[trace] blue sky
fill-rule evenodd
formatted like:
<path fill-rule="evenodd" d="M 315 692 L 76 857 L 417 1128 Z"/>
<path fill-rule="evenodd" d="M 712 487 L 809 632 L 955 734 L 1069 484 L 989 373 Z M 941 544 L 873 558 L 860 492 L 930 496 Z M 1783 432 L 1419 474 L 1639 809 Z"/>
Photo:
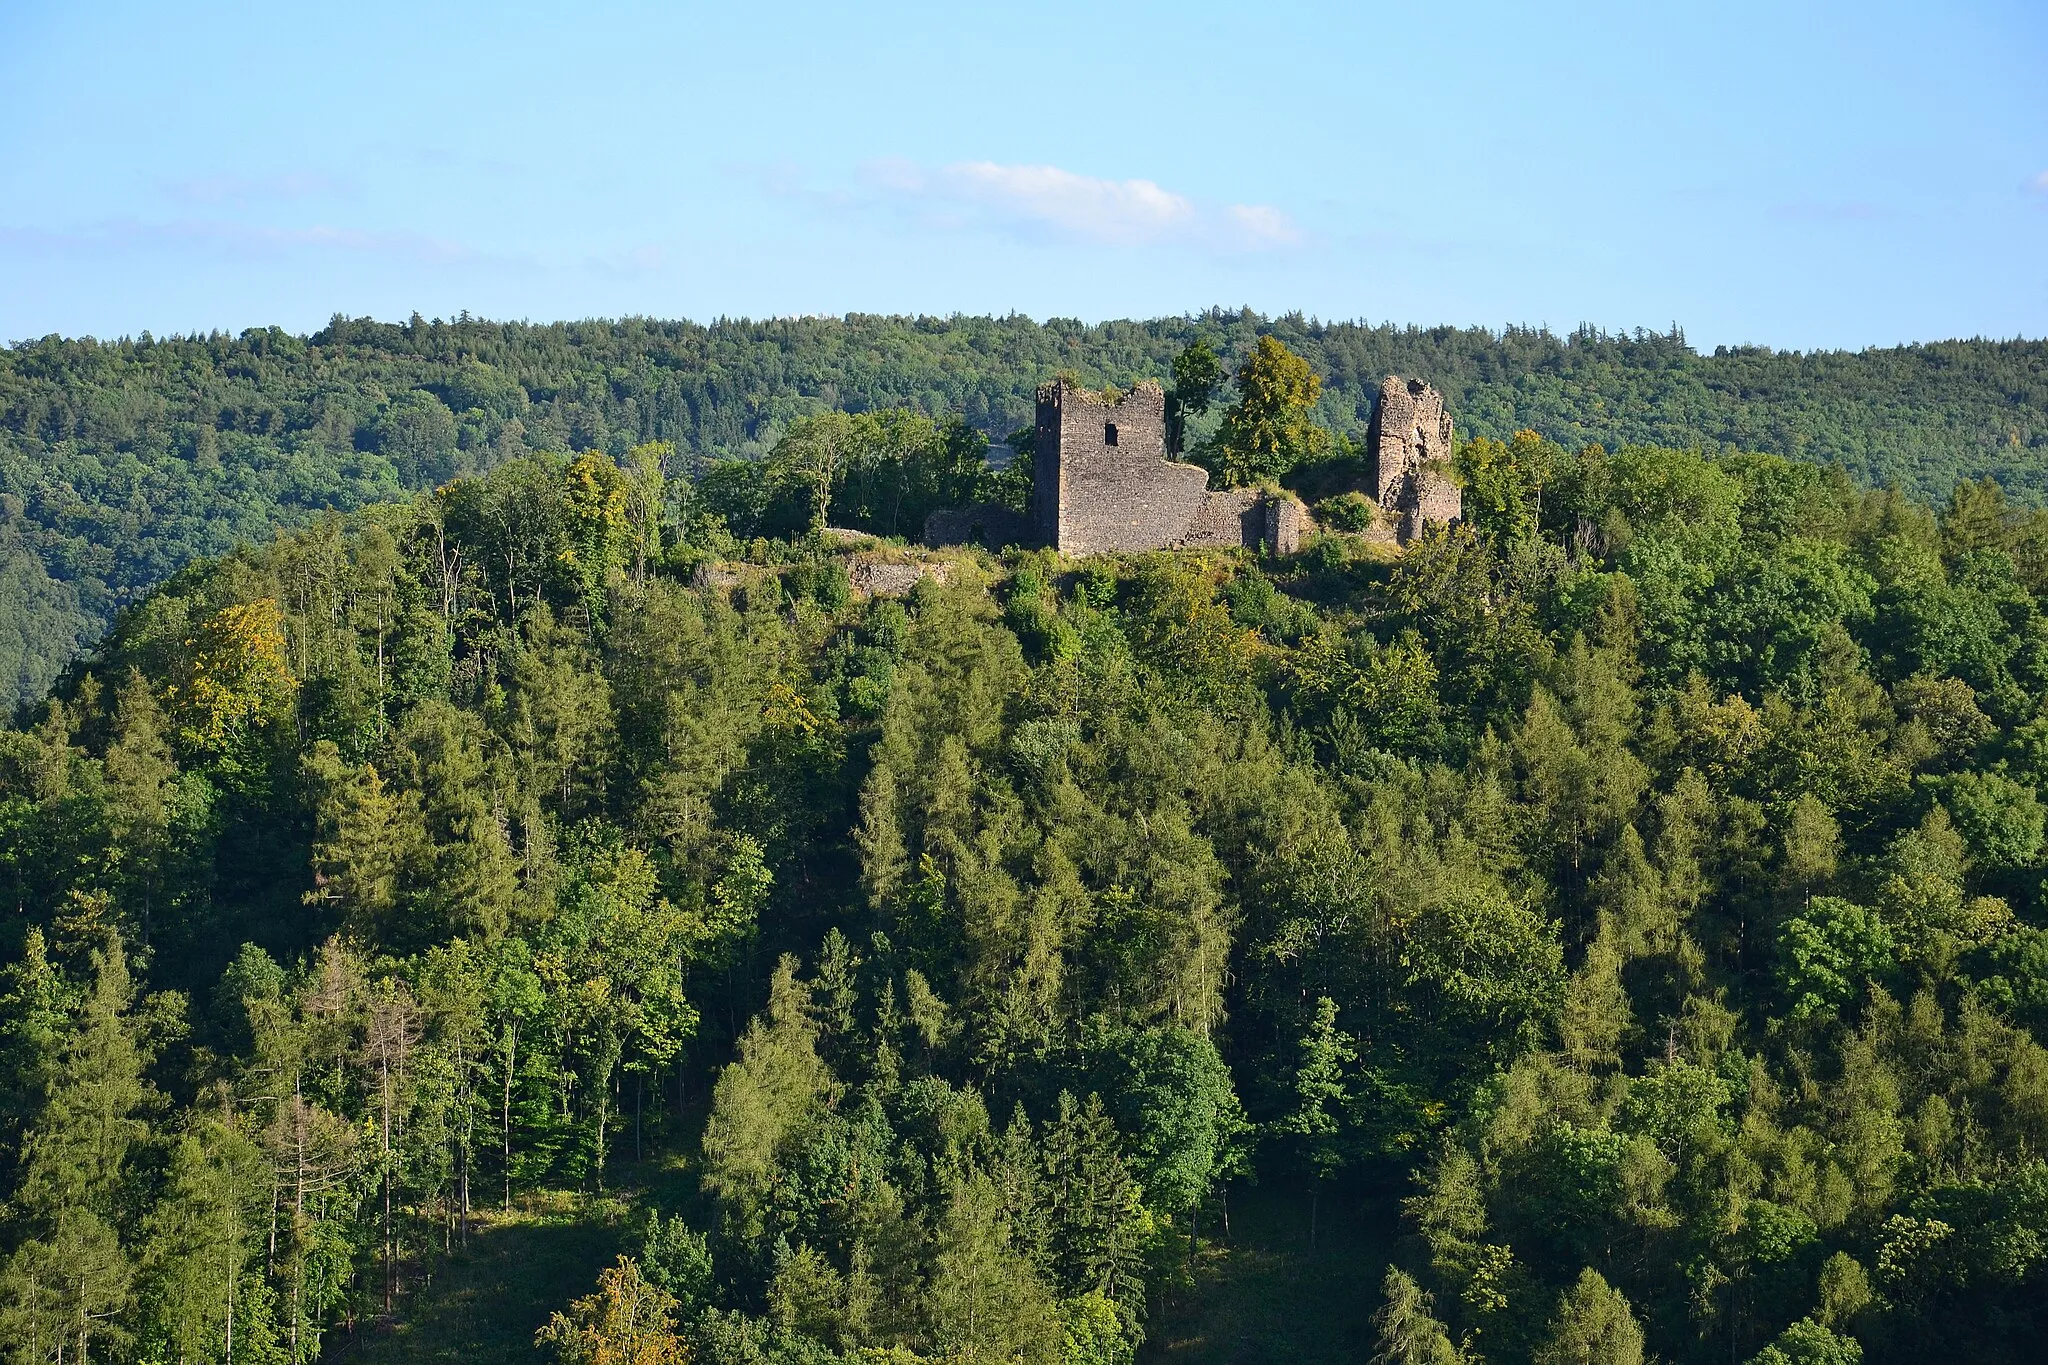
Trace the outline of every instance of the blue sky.
<path fill-rule="evenodd" d="M 1102 319 L 1230 306 L 1396 322 L 1684 327 L 1695 345 L 1858 346 L 1950 337 L 2048 335 L 2048 5 L 2036 0 L 1931 3 L 1313 4 L 660 4 L 157 5 L 0 2 L 0 338 L 321 325 L 330 315 L 571 317 L 993 312 Z"/>

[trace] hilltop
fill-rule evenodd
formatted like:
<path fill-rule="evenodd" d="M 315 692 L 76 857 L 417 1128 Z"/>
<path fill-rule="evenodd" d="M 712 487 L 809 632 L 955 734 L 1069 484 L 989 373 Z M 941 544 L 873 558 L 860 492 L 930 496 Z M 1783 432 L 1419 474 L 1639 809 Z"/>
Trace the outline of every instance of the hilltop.
<path fill-rule="evenodd" d="M 1066 556 L 1049 549 L 914 549 L 867 534 L 917 501 L 1026 491 L 979 462 L 971 428 L 903 411 L 797 421 L 765 461 L 715 463 L 689 488 L 665 480 L 662 448 L 515 455 L 429 495 L 324 519 L 172 574 L 0 741 L 0 1315 L 12 1339 L 118 1363 L 235 1358 L 528 1361 L 544 1327 L 555 1359 L 744 1365 L 1358 1360 L 1534 1362 L 2016 1360 L 2038 1354 L 2048 1263 L 2048 510 L 2013 507 L 1992 482 L 1958 484 L 1939 511 L 1808 462 L 1647 446 L 1569 450 L 1529 430 L 1459 448 L 1465 516 L 1394 547 L 1361 532 L 1312 534 L 1295 555 L 1235 547 Z M 1210 459 L 1333 447 L 1241 376 Z"/>
<path fill-rule="evenodd" d="M 1036 384 L 1063 369 L 1092 384 L 1168 378 L 1174 354 L 1199 337 L 1234 364 L 1261 334 L 1280 337 L 1324 380 L 1315 419 L 1338 436 L 1362 437 L 1376 387 L 1387 373 L 1422 378 L 1443 391 L 1464 436 L 1503 438 L 1527 428 L 1574 451 L 1589 443 L 1755 451 L 1841 466 L 1858 482 L 1939 500 L 1961 478 L 1995 477 L 2017 502 L 2048 499 L 2048 343 L 1960 341 L 1861 352 L 1781 353 L 1755 347 L 1696 354 L 1679 335 L 1371 325 L 1213 311 L 1199 316 L 1091 325 L 1060 319 L 874 316 L 701 324 L 640 319 L 547 324 L 412 320 L 402 326 L 341 318 L 309 337 L 266 328 L 230 335 L 111 341 L 49 337 L 0 350 L 0 693 L 31 700 L 115 615 L 183 565 L 333 510 L 392 500 L 524 453 L 674 445 L 672 477 L 693 475 L 712 460 L 763 456 L 795 419 L 827 410 L 878 411 L 902 405 L 998 438 L 1029 421 Z"/>

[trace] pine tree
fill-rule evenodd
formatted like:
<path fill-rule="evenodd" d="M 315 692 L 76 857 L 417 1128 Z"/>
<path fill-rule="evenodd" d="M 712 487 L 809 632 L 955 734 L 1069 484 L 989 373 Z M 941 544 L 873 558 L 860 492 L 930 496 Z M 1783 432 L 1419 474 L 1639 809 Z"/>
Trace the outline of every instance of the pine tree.
<path fill-rule="evenodd" d="M 152 919 L 167 859 L 173 785 L 179 773 L 165 736 L 166 721 L 151 688 L 138 670 L 132 669 L 117 694 L 113 741 L 108 745 L 103 767 L 108 792 L 109 832 L 114 841 L 114 851 L 130 889 L 143 947 L 149 946 Z"/>
<path fill-rule="evenodd" d="M 272 1359 L 279 1346 L 273 1295 L 260 1270 L 272 1193 L 271 1171 L 261 1149 L 230 1110 L 199 1118 L 173 1147 L 165 1190 L 151 1210 L 143 1229 L 141 1283 L 146 1342 L 166 1358 L 190 1362 Z"/>
<path fill-rule="evenodd" d="M 0 967 L 0 1159 L 13 1166 L 25 1133 L 42 1108 L 61 1053 L 68 1021 L 68 987 L 49 959 L 43 929 L 32 925 L 25 932 L 21 958 Z"/>
<path fill-rule="evenodd" d="M 362 942 L 403 944 L 414 931 L 395 918 L 403 886 L 418 876 L 417 862 L 424 839 L 416 793 L 391 793 L 375 766 L 366 763 L 354 769 L 342 763 L 336 746 L 324 740 L 315 745 L 304 766 L 315 785 L 315 834 L 312 853 L 315 886 L 304 894 L 305 903 L 330 905 L 338 911 L 344 929 Z"/>
<path fill-rule="evenodd" d="M 756 1018 L 739 1041 L 737 1058 L 719 1074 L 702 1140 L 705 1164 L 704 1182 L 742 1228 L 754 1228 L 760 1218 L 760 1204 L 775 1176 L 777 1151 L 790 1131 L 833 1091 L 834 1083 L 816 1051 L 817 1027 L 810 1014 L 806 990 L 796 978 L 796 959 L 785 956 L 776 968 L 766 1018 Z"/>
<path fill-rule="evenodd" d="M 976 1174 L 953 1184 L 933 1237 L 933 1268 L 926 1292 L 928 1330 L 935 1352 L 949 1357 L 1053 1363 L 1058 1360 L 1063 1336 L 1051 1293 L 1029 1261 L 1004 1237 L 1001 1196 L 987 1178 Z"/>
<path fill-rule="evenodd" d="M 1803 901 L 1810 903 L 1814 888 L 1827 882 L 1835 874 L 1841 850 L 1840 829 L 1827 807 L 1809 792 L 1801 792 L 1793 802 L 1786 821 L 1781 874 L 1788 889 L 1796 891 Z"/>
<path fill-rule="evenodd" d="M 1061 1092 L 1057 1116 L 1044 1134 L 1045 1183 L 1048 1190 L 1051 1254 L 1061 1288 L 1069 1295 L 1096 1291 L 1117 1302 L 1127 1319 L 1134 1316 L 1142 1297 L 1139 1190 L 1122 1159 L 1117 1131 L 1098 1094 L 1091 1094 L 1085 1105 L 1076 1102 L 1071 1092 Z"/>
<path fill-rule="evenodd" d="M 1000 1200 L 1006 1235 L 1012 1246 L 1043 1270 L 1051 1267 L 1051 1229 L 1048 1212 L 1049 1193 L 1044 1174 L 1045 1159 L 1021 1102 L 999 1139 L 990 1175 Z"/>

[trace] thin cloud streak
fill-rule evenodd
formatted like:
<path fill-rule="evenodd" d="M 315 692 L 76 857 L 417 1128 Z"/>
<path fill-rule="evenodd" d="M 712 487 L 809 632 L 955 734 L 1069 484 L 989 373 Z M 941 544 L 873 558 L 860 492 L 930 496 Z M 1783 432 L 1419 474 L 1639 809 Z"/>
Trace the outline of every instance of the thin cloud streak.
<path fill-rule="evenodd" d="M 317 171 L 295 170 L 277 173 L 248 175 L 220 174 L 189 177 L 167 182 L 164 189 L 171 197 L 188 203 L 245 205 L 258 202 L 294 201 L 317 196 L 347 196 L 355 193 L 355 186 L 349 181 Z"/>
<path fill-rule="evenodd" d="M 1305 236 L 1284 211 L 1269 205 L 1204 206 L 1147 178 L 1117 180 L 1083 175 L 1052 165 L 1009 165 L 988 161 L 966 161 L 931 170 L 902 160 L 876 161 L 863 168 L 863 179 L 878 194 L 914 214 L 928 226 L 944 230 L 994 229 L 1024 235 L 1123 247 L 1180 246 L 1219 252 L 1258 252 L 1301 246 Z"/>
<path fill-rule="evenodd" d="M 369 230 L 321 224 L 304 227 L 279 227 L 206 219 L 187 219 L 157 222 L 128 219 L 110 219 L 76 228 L 57 230 L 0 226 L 0 244 L 39 254 L 97 257 L 131 256 L 165 250 L 181 253 L 218 255 L 229 259 L 278 258 L 301 252 L 353 254 L 440 264 L 477 263 L 498 260 L 457 241 L 406 231 Z"/>

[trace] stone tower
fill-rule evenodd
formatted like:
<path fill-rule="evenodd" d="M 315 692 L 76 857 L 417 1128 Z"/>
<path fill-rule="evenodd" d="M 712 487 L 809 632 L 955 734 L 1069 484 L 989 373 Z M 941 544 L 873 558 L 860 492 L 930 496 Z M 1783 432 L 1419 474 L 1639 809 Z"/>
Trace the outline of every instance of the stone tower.
<path fill-rule="evenodd" d="M 1158 383 L 1141 382 L 1116 403 L 1060 380 L 1038 390 L 1034 463 L 1034 521 L 1041 542 L 1071 555 L 1108 550 L 1146 550 L 1170 544 L 1184 532 L 1206 499 L 1207 472 L 1200 467 L 1168 461 L 1165 443 L 1165 395 Z"/>
<path fill-rule="evenodd" d="M 1035 541 L 1069 555 L 1210 547 L 1261 548 L 1275 554 L 1294 554 L 1315 523 L 1293 493 L 1259 488 L 1208 489 L 1205 468 L 1168 459 L 1165 442 L 1165 395 L 1159 384 L 1145 380 L 1114 402 L 1061 380 L 1038 389 L 1033 466 L 1033 499 L 1028 525 L 1017 513 L 993 504 L 932 510 L 924 526 L 925 543 L 936 546 L 979 541 L 991 547 Z"/>
<path fill-rule="evenodd" d="M 1397 541 L 1405 545 L 1419 536 L 1428 524 L 1446 525 L 1459 519 L 1462 511 L 1461 493 L 1451 473 L 1453 424 L 1439 392 L 1424 382 L 1390 376 L 1383 382 L 1368 436 L 1373 497 L 1390 521 Z"/>

